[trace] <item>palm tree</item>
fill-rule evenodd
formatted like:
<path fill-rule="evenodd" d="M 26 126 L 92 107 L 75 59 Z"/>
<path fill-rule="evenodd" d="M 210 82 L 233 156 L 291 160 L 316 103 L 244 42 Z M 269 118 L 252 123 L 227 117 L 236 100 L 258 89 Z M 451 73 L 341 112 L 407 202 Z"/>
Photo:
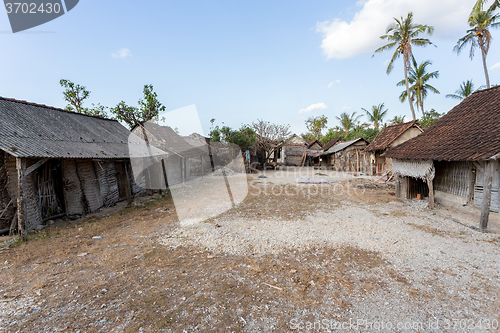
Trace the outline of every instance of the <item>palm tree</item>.
<path fill-rule="evenodd" d="M 487 88 L 490 88 L 490 84 L 486 61 L 486 57 L 489 50 L 490 44 L 492 38 L 488 28 L 492 27 L 495 28 L 499 26 L 500 22 L 498 22 L 500 15 L 493 13 L 494 9 L 492 5 L 487 11 L 482 10 L 482 6 L 475 8 L 471 13 L 468 22 L 471 29 L 467 30 L 467 34 L 458 40 L 457 44 L 454 48 L 458 55 L 466 46 L 470 45 L 470 51 L 469 56 L 472 60 L 474 56 L 474 52 L 477 47 L 479 47 L 481 51 Z"/>
<path fill-rule="evenodd" d="M 342 129 L 345 131 L 345 134 L 349 133 L 356 125 L 356 121 L 362 116 L 360 115 L 356 116 L 356 112 L 354 112 L 350 115 L 344 112 L 339 116 L 335 117 L 340 121 Z"/>
<path fill-rule="evenodd" d="M 417 120 L 413 106 L 413 100 L 410 91 L 408 80 L 408 73 L 411 67 L 410 60 L 412 56 L 412 46 L 425 46 L 433 44 L 428 39 L 416 37 L 419 35 L 426 32 L 432 35 L 433 27 L 427 25 L 415 24 L 412 22 L 413 18 L 413 14 L 410 12 L 405 20 L 402 16 L 400 20 L 393 18 L 397 22 L 392 24 L 386 29 L 386 34 L 380 37 L 382 39 L 386 39 L 390 42 L 374 51 L 377 53 L 397 47 L 391 59 L 387 68 L 387 75 L 392 71 L 394 64 L 394 60 L 403 55 L 404 69 L 405 79 L 407 94 L 410 97 L 409 100 L 410 107 L 414 120 Z"/>
<path fill-rule="evenodd" d="M 463 82 L 458 90 L 456 90 L 455 94 L 448 94 L 447 93 L 446 98 L 450 98 L 462 100 L 466 98 L 472 94 L 475 90 L 474 89 L 474 85 L 471 79 Z"/>
<path fill-rule="evenodd" d="M 361 110 L 365 111 L 368 117 L 370 122 L 374 123 L 374 127 L 378 132 L 379 128 L 380 124 L 381 124 L 384 117 L 388 111 L 387 109 L 383 110 L 385 106 L 384 107 L 384 103 L 382 103 L 377 106 L 373 105 L 372 108 L 372 112 L 369 111 L 363 108 Z"/>
<path fill-rule="evenodd" d="M 482 10 L 484 5 L 486 4 L 487 0 L 477 0 L 476 4 L 475 4 L 471 13 L 471 16 L 473 12 L 478 10 Z M 493 3 L 488 10 L 490 10 L 492 11 L 500 7 L 500 0 L 494 0 Z"/>
<path fill-rule="evenodd" d="M 404 115 L 402 116 L 394 116 L 394 118 L 390 121 L 391 125 L 403 124 L 404 122 L 405 115 L 404 117 Z"/>
<path fill-rule="evenodd" d="M 424 99 L 427 97 L 428 91 L 438 94 L 441 94 L 436 88 L 431 85 L 427 83 L 430 79 L 439 77 L 438 70 L 430 73 L 426 72 L 426 67 L 433 63 L 429 60 L 422 62 L 419 66 L 413 56 L 412 58 L 413 67 L 410 69 L 408 81 L 411 85 L 410 87 L 411 97 L 415 98 L 416 105 L 420 107 L 423 116 L 425 116 L 424 109 Z M 405 89 L 400 96 L 400 100 L 403 102 L 407 99 L 407 92 Z M 405 81 L 403 80 L 396 85 L 401 86 L 405 85 Z"/>

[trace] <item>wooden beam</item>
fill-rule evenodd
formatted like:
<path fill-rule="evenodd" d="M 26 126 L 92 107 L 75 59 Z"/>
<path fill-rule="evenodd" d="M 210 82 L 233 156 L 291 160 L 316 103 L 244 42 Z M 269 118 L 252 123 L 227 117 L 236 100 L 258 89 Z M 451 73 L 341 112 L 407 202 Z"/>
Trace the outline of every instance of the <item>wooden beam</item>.
<path fill-rule="evenodd" d="M 31 173 L 37 169 L 49 160 L 50 159 L 46 158 L 38 161 L 26 169 L 25 176 L 29 175 Z"/>
<path fill-rule="evenodd" d="M 473 163 L 476 167 L 476 168 L 482 172 L 484 172 L 484 168 L 479 162 L 475 161 Z"/>
<path fill-rule="evenodd" d="M 132 193 L 131 188 L 129 175 L 128 168 L 128 164 L 126 161 L 124 164 L 126 180 L 126 194 L 128 205 L 131 205 L 132 203 Z"/>
<path fill-rule="evenodd" d="M 163 157 L 161 161 L 162 167 L 164 180 L 167 191 L 169 187 L 168 185 L 168 181 L 165 165 Z"/>
<path fill-rule="evenodd" d="M 476 174 L 472 165 L 471 166 L 469 170 L 469 185 L 468 183 L 469 190 L 467 204 L 471 203 L 473 201 L 474 197 L 475 186 L 476 178 Z"/>
<path fill-rule="evenodd" d="M 26 166 L 26 158 L 16 158 L 16 165 L 18 176 L 18 188 L 17 205 L 18 227 L 20 235 L 24 241 L 27 239 L 26 220 L 25 212 L 26 200 L 26 182 L 25 178 Z"/>
<path fill-rule="evenodd" d="M 480 223 L 480 227 L 483 231 L 487 229 L 489 217 L 491 200 L 491 194 L 492 184 L 494 169 L 496 162 L 494 161 L 487 161 L 485 167 L 484 179 L 483 186 L 483 199 L 481 213 Z"/>
<path fill-rule="evenodd" d="M 429 209 L 434 209 L 434 194 L 433 183 L 433 179 L 431 179 L 427 178 L 427 183 L 429 191 Z"/>

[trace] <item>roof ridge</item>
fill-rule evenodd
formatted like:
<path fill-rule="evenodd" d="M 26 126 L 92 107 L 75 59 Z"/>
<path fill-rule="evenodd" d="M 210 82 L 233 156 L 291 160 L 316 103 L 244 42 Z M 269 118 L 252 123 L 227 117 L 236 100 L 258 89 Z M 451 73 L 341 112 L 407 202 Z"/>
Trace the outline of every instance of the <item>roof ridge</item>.
<path fill-rule="evenodd" d="M 0 100 L 3 100 L 11 102 L 19 103 L 32 106 L 45 108 L 57 111 L 60 111 L 72 114 L 82 115 L 85 116 L 99 119 L 103 120 L 114 121 L 118 121 L 115 119 L 106 118 L 94 115 L 90 115 L 76 112 L 50 106 L 43 104 L 41 104 L 30 102 L 23 100 L 19 100 L 12 98 L 8 98 L 0 96 Z"/>

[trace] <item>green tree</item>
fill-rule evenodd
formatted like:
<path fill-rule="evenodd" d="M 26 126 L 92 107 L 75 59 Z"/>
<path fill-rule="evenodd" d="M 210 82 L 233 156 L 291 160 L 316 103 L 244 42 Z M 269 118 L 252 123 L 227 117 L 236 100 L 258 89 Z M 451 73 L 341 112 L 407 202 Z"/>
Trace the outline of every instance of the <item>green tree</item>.
<path fill-rule="evenodd" d="M 86 87 L 76 84 L 71 81 L 65 79 L 61 79 L 59 83 L 60 83 L 61 87 L 66 88 L 63 92 L 64 100 L 69 103 L 66 107 L 66 111 L 67 110 L 79 113 L 86 113 L 86 109 L 83 106 L 83 102 L 89 97 L 90 93 L 86 88 Z"/>
<path fill-rule="evenodd" d="M 225 126 L 219 127 L 218 125 L 214 127 L 213 126 L 215 119 L 213 119 L 212 126 L 212 129 L 209 135 L 212 142 L 233 143 L 241 147 L 247 147 L 255 145 L 255 137 L 256 139 L 255 131 L 248 125 L 242 125 L 239 130 L 232 130 L 229 126 Z"/>
<path fill-rule="evenodd" d="M 371 112 L 363 108 L 362 109 L 367 115 L 369 119 L 369 121 L 373 123 L 375 129 L 378 131 L 380 126 L 382 123 L 384 118 L 388 111 L 387 109 L 383 110 L 385 106 L 384 107 L 384 103 L 380 103 L 378 106 L 374 105 L 372 106 L 372 110 Z"/>
<path fill-rule="evenodd" d="M 403 124 L 405 122 L 404 120 L 405 116 L 404 115 L 402 116 L 394 116 L 394 117 L 391 121 L 390 119 L 390 124 L 393 125 Z"/>
<path fill-rule="evenodd" d="M 444 115 L 444 113 L 439 113 L 433 109 L 430 110 L 425 112 L 423 118 L 418 122 L 423 126 L 421 127 L 427 128 L 431 126 L 432 125 Z"/>
<path fill-rule="evenodd" d="M 448 94 L 447 93 L 446 98 L 450 98 L 462 100 L 468 97 L 475 91 L 474 89 L 474 85 L 472 81 L 473 80 L 468 80 L 466 81 L 465 81 L 461 84 L 459 89 L 455 91 L 455 94 Z"/>
<path fill-rule="evenodd" d="M 427 66 L 433 64 L 429 60 L 422 62 L 419 66 L 416 61 L 413 57 L 412 59 L 413 66 L 410 70 L 409 74 L 408 81 L 410 85 L 410 92 L 415 101 L 415 104 L 420 107 L 423 116 L 425 116 L 424 111 L 424 101 L 429 91 L 437 94 L 441 94 L 436 88 L 431 85 L 427 83 L 430 79 L 437 78 L 439 77 L 439 71 L 430 72 L 430 73 L 426 71 Z M 403 102 L 407 99 L 407 92 L 405 89 L 400 96 L 400 100 Z M 406 84 L 405 80 L 401 80 L 397 85 L 402 86 Z"/>
<path fill-rule="evenodd" d="M 478 11 L 482 10 L 484 6 L 488 0 L 477 0 L 476 4 L 475 4 L 471 13 L 471 16 L 474 11 Z M 500 7 L 500 0 L 494 0 L 491 6 L 487 9 L 492 11 Z"/>
<path fill-rule="evenodd" d="M 356 112 L 352 112 L 354 113 L 350 114 L 344 112 L 340 114 L 340 116 L 335 117 L 340 121 L 341 127 L 345 134 L 347 134 L 352 130 L 355 128 L 357 120 L 362 116 L 360 115 L 356 116 Z"/>
<path fill-rule="evenodd" d="M 128 106 L 123 100 L 115 107 L 110 109 L 111 113 L 114 114 L 117 120 L 124 122 L 128 125 L 130 129 L 134 128 L 135 126 L 145 122 L 157 119 L 160 112 L 165 112 L 165 107 L 158 100 L 156 92 L 153 92 L 153 85 L 145 85 L 143 90 L 144 98 L 139 100 L 139 107 Z"/>
<path fill-rule="evenodd" d="M 323 115 L 322 116 L 312 117 L 308 118 L 305 122 L 307 130 L 313 134 L 314 138 L 320 140 L 322 136 L 322 131 L 326 128 L 327 122 L 327 117 Z"/>
<path fill-rule="evenodd" d="M 405 83 L 410 107 L 414 121 L 417 118 L 413 106 L 413 99 L 410 93 L 410 89 L 408 80 L 408 76 L 411 66 L 410 60 L 412 56 L 412 46 L 425 46 L 433 44 L 430 40 L 423 38 L 418 38 L 419 35 L 426 32 L 431 35 L 434 29 L 431 26 L 413 23 L 413 13 L 409 12 L 406 18 L 401 17 L 399 20 L 395 18 L 396 23 L 390 24 L 386 31 L 386 34 L 379 38 L 389 40 L 389 43 L 375 50 L 375 54 L 381 52 L 397 47 L 387 67 L 387 75 L 391 72 L 394 66 L 394 61 L 402 55 L 404 67 Z"/>
<path fill-rule="evenodd" d="M 476 48 L 479 47 L 482 57 L 483 66 L 487 88 L 490 88 L 490 83 L 486 60 L 492 38 L 489 29 L 498 27 L 500 23 L 499 20 L 499 14 L 494 14 L 493 12 L 495 8 L 490 7 L 487 11 L 483 10 L 481 5 L 480 7 L 475 6 L 469 17 L 468 23 L 470 28 L 465 36 L 459 39 L 454 49 L 458 55 L 465 48 L 470 45 L 470 49 L 469 56 L 472 61 Z"/>

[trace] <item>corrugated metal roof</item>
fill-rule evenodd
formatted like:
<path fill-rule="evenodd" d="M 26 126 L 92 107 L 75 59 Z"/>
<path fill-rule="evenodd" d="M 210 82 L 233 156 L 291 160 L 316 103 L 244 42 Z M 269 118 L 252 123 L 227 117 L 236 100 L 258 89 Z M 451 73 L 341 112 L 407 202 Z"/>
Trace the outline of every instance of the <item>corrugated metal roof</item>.
<path fill-rule="evenodd" d="M 362 138 L 358 138 L 356 139 L 340 143 L 332 147 L 327 153 L 335 153 L 344 149 L 348 147 L 357 142 L 362 140 L 366 142 L 366 140 Z"/>
<path fill-rule="evenodd" d="M 476 92 L 456 106 L 420 135 L 388 150 L 383 156 L 399 159 L 461 161 L 486 160 L 500 153 L 500 86 Z"/>
<path fill-rule="evenodd" d="M 0 97 L 0 149 L 16 157 L 59 158 L 129 158 L 129 131 L 117 121 L 72 112 L 43 105 L 10 99 Z M 132 139 L 131 145 L 141 146 L 140 140 Z"/>

